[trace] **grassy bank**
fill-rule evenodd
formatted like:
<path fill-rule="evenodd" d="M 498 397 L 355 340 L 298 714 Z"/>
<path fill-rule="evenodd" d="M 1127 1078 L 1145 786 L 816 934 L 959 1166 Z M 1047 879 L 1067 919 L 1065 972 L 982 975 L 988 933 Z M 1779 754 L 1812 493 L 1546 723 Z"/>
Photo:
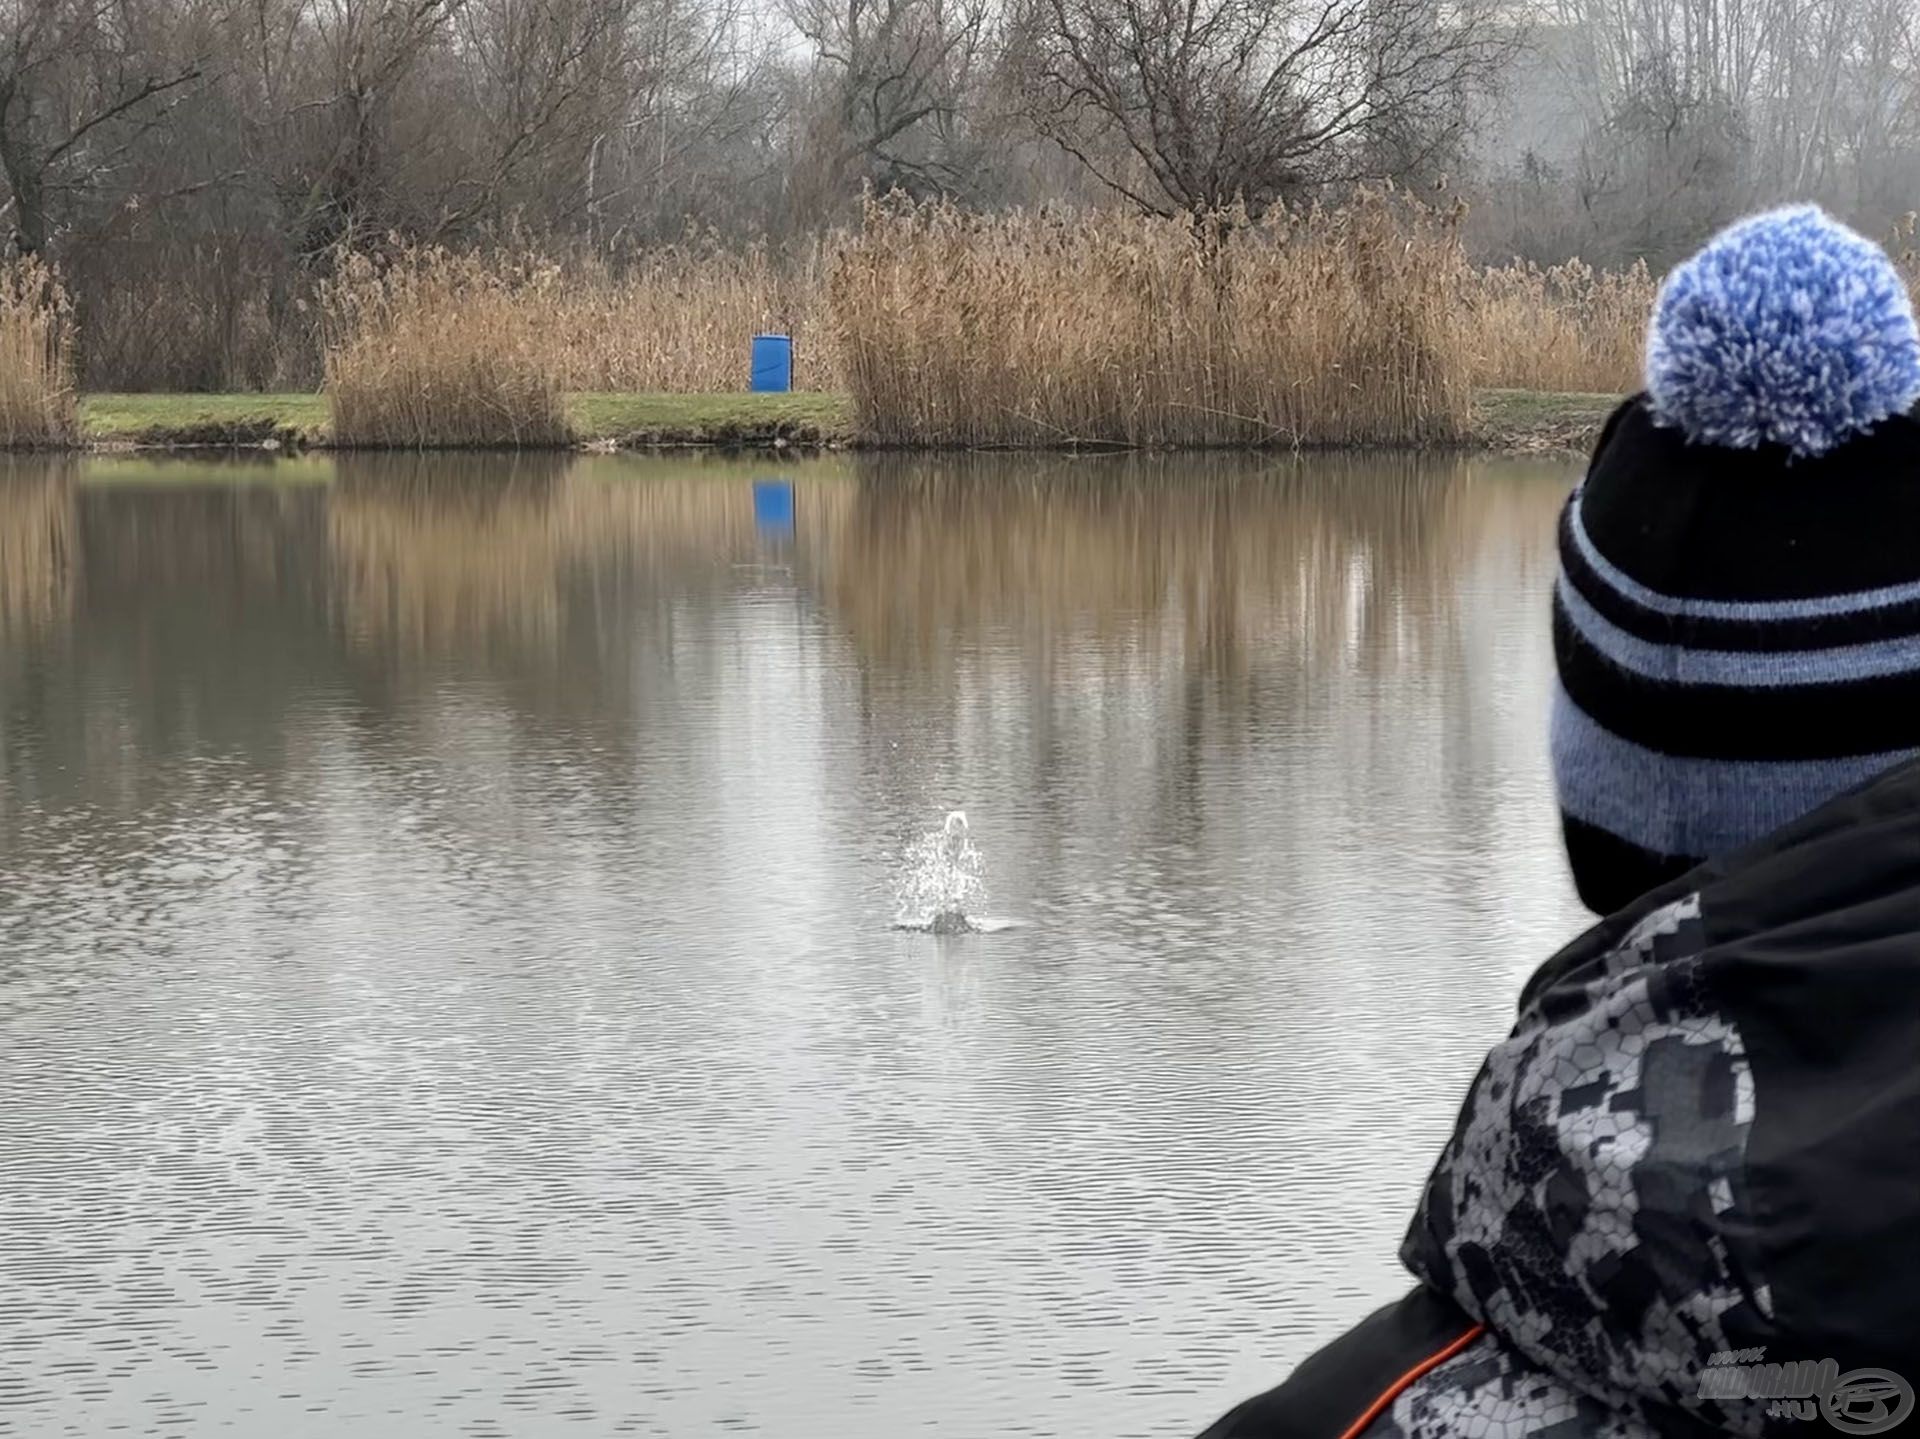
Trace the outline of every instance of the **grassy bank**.
<path fill-rule="evenodd" d="M 1486 388 L 1475 393 L 1475 444 L 1482 448 L 1522 452 L 1585 452 L 1591 448 L 1605 419 L 1623 398 L 1618 393 L 1554 392 Z"/>
<path fill-rule="evenodd" d="M 852 400 L 840 394 L 713 395 L 581 393 L 566 396 L 567 414 L 580 446 L 625 449 L 697 447 L 773 449 L 782 445 L 852 447 L 874 442 L 859 429 Z M 102 448 L 278 445 L 293 449 L 331 446 L 327 397 L 314 394 L 244 395 L 101 394 L 82 397 L 79 406 L 81 433 L 88 444 Z M 1582 450 L 1618 399 L 1615 395 L 1482 389 L 1473 398 L 1472 421 L 1464 443 L 1473 448 L 1514 451 Z"/>
<path fill-rule="evenodd" d="M 844 396 L 815 394 L 759 395 L 741 394 L 711 395 L 582 393 L 566 396 L 566 407 L 577 444 L 621 448 L 720 446 L 772 448 L 781 442 L 800 445 L 848 445 L 856 440 L 850 407 Z M 79 405 L 82 436 L 95 446 L 258 446 L 272 441 L 290 449 L 332 445 L 328 399 L 320 394 L 235 395 L 107 394 L 83 396 Z"/>
<path fill-rule="evenodd" d="M 567 396 L 572 425 L 585 444 L 631 448 L 717 445 L 764 449 L 781 441 L 801 445 L 849 446 L 859 441 L 851 403 L 840 394 L 796 393 L 778 395 L 577 393 Z"/>
<path fill-rule="evenodd" d="M 200 445 L 257 446 L 272 441 L 292 448 L 324 443 L 329 415 L 326 396 L 315 394 L 99 394 L 83 396 L 79 404 L 80 433 L 91 444 L 181 447 Z"/>

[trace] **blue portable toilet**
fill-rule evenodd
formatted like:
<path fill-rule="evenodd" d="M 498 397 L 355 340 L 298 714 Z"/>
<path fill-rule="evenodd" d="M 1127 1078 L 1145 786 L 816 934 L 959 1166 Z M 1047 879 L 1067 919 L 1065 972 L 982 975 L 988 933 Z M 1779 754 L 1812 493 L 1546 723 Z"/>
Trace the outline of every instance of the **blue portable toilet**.
<path fill-rule="evenodd" d="M 792 386 L 792 343 L 790 335 L 762 334 L 754 337 L 752 344 L 751 375 L 750 390 L 756 393 L 788 392 Z"/>
<path fill-rule="evenodd" d="M 756 527 L 764 539 L 775 541 L 789 541 L 795 536 L 793 482 L 786 480 L 758 480 L 753 482 L 753 502 Z"/>

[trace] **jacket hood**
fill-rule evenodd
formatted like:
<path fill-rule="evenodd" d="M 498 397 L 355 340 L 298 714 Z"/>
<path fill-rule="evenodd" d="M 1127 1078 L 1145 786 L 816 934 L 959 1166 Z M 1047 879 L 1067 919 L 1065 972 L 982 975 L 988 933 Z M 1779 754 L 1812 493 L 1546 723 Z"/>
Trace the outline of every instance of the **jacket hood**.
<path fill-rule="evenodd" d="M 1598 925 L 1549 961 L 1526 986 L 1515 1031 L 1487 1057 L 1425 1193 L 1401 1253 L 1410 1268 L 1535 1366 L 1659 1432 L 1808 1433 L 1784 1416 L 1770 1418 L 1764 1369 L 1755 1388 L 1725 1371 L 1754 1363 L 1888 1370 L 1908 1387 L 1886 1402 L 1911 1412 L 1920 1372 L 1920 1286 L 1910 1272 L 1920 1226 L 1920 764 L 1903 766 L 1837 798 L 1756 845 L 1692 871 Z"/>

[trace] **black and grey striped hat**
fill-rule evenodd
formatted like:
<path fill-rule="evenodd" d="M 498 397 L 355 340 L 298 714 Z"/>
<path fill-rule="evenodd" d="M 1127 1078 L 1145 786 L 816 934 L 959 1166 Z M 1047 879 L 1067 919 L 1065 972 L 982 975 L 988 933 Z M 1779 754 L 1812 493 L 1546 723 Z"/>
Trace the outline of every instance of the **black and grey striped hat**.
<path fill-rule="evenodd" d="M 1667 279 L 1649 331 L 1648 391 L 1626 402 L 1609 420 L 1584 481 L 1562 513 L 1553 633 L 1560 681 L 1552 721 L 1552 755 L 1567 847 L 1582 900 L 1604 914 L 1705 859 L 1735 850 L 1920 750 L 1920 423 L 1906 413 L 1920 395 L 1920 343 L 1903 283 L 1882 251 L 1813 209 L 1763 215 L 1725 232 Z"/>

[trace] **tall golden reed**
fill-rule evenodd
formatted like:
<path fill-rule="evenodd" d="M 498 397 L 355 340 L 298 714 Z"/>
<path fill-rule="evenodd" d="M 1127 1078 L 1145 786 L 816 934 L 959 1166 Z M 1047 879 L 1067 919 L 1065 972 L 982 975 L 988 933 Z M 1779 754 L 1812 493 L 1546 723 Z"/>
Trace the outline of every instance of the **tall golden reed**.
<path fill-rule="evenodd" d="M 72 306 L 56 272 L 31 255 L 0 265 L 0 449 L 61 447 L 72 444 L 79 433 L 74 373 Z"/>
<path fill-rule="evenodd" d="M 1464 263 L 1454 223 L 1388 195 L 1369 195 L 1343 208 L 1272 214 L 1257 223 L 1229 214 L 1188 222 L 1115 214 L 1059 218 L 1020 214 L 982 218 L 945 205 L 870 204 L 862 232 L 843 247 L 832 270 L 829 308 L 845 377 L 865 434 L 881 443 L 911 445 L 1017 445 L 1090 442 L 1134 445 L 1396 444 L 1444 441 L 1464 436 L 1471 424 L 1471 358 L 1457 294 Z"/>
<path fill-rule="evenodd" d="M 1463 291 L 1472 337 L 1475 384 L 1485 387 L 1560 392 L 1629 392 L 1640 387 L 1645 329 L 1659 285 L 1643 261 L 1619 271 L 1601 271 L 1576 260 L 1548 269 L 1520 263 L 1478 271 Z"/>
<path fill-rule="evenodd" d="M 554 260 L 529 250 L 462 254 L 410 250 L 388 265 L 352 259 L 325 296 L 326 371 L 337 443 L 391 447 L 550 446 L 569 439 L 563 394 L 581 391 L 721 393 L 745 388 L 750 335 L 768 329 L 794 336 L 798 388 L 849 393 L 867 441 L 904 446 L 1118 445 L 1131 447 L 1446 443 L 1471 433 L 1475 389 L 1618 392 L 1638 387 L 1644 327 L 1658 284 L 1644 265 L 1602 272 L 1575 260 L 1556 267 L 1468 265 L 1456 220 L 1392 193 L 1369 193 L 1339 207 L 1165 221 L 1126 213 L 977 215 L 945 204 L 870 203 L 861 229 L 785 255 L 698 237 L 612 265 L 595 257 Z"/>
<path fill-rule="evenodd" d="M 571 438 L 561 370 L 547 326 L 562 291 L 559 267 L 543 261 L 429 249 L 404 251 L 386 265 L 361 255 L 351 258 L 323 294 L 326 381 L 335 443 L 365 447 L 424 448 L 465 446 L 536 447 L 566 444 Z"/>
<path fill-rule="evenodd" d="M 818 392 L 841 388 L 835 351 L 814 341 L 825 339 L 825 241 L 776 258 L 763 244 L 731 249 L 712 236 L 644 253 L 617 270 L 594 258 L 569 264 L 553 310 L 542 327 L 569 391 L 721 393 L 743 389 L 748 371 L 750 336 L 764 331 L 794 336 L 795 387 Z"/>

